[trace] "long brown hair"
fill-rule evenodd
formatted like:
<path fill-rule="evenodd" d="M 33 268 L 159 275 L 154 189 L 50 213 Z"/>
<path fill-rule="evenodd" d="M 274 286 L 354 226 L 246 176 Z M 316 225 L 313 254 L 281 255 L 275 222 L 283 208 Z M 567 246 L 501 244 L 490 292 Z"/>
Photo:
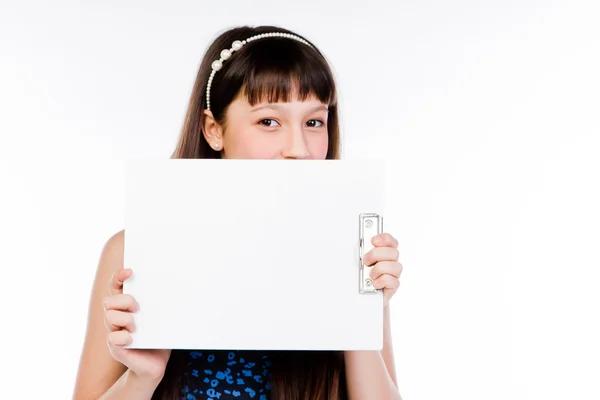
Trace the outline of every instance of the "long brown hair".
<path fill-rule="evenodd" d="M 233 55 L 231 60 L 224 62 L 223 68 L 216 74 L 211 85 L 211 111 L 215 119 L 223 128 L 223 135 L 227 134 L 226 113 L 228 106 L 240 93 L 244 94 L 251 105 L 264 100 L 271 102 L 288 101 L 296 88 L 301 101 L 312 95 L 329 105 L 327 124 L 329 139 L 327 159 L 338 159 L 340 155 L 340 132 L 338 114 L 337 91 L 334 78 L 328 62 L 312 42 L 310 47 L 297 41 L 283 38 L 269 38 L 248 43 Z M 345 369 L 343 351 L 272 351 L 271 355 L 272 361 L 272 386 L 270 400 L 347 400 Z M 221 50 L 229 48 L 235 40 L 242 40 L 261 33 L 278 32 L 293 34 L 308 40 L 295 32 L 273 26 L 248 27 L 244 26 L 234 28 L 221 33 L 207 49 L 200 65 L 193 88 L 178 143 L 171 157 L 175 159 L 194 158 L 221 158 L 221 153 L 210 146 L 203 135 L 204 113 L 206 106 L 206 89 L 213 61 L 219 59 Z M 163 379 L 154 394 L 152 400 L 179 400 L 185 383 L 184 373 L 186 352 L 182 350 L 173 350 Z"/>

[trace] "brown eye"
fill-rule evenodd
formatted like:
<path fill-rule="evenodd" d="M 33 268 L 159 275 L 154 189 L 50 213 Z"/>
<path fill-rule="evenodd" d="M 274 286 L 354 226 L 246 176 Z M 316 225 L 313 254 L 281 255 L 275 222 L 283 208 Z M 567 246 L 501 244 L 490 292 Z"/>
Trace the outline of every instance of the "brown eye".
<path fill-rule="evenodd" d="M 309 120 L 307 123 L 309 127 L 317 128 L 320 127 L 324 126 L 324 122 L 320 120 Z M 316 124 L 322 124 L 320 125 L 314 125 Z"/>
<path fill-rule="evenodd" d="M 275 123 L 276 124 L 276 121 L 273 119 L 264 119 L 259 121 L 259 124 L 261 124 L 267 127 L 275 127 L 276 125 L 271 125 L 271 123 Z"/>

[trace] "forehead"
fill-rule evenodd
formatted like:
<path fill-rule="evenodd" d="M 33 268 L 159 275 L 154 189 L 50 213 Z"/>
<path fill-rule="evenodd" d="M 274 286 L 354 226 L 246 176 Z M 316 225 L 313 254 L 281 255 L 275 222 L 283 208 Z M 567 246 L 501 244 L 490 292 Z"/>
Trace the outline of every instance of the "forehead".
<path fill-rule="evenodd" d="M 320 106 L 326 112 L 328 104 L 323 102 L 314 94 L 310 94 L 303 99 L 297 91 L 292 92 L 287 99 L 279 99 L 272 101 L 266 96 L 261 96 L 256 104 L 251 104 L 247 95 L 241 91 L 240 92 L 233 101 L 231 105 L 236 108 L 241 108 L 249 110 L 256 109 L 260 107 L 265 108 L 269 105 L 277 105 L 278 108 L 314 108 Z"/>
<path fill-rule="evenodd" d="M 266 72 L 257 76 L 249 77 L 241 86 L 237 97 L 244 98 L 252 105 L 260 103 L 270 103 L 316 101 L 327 102 L 331 101 L 332 95 L 332 89 L 329 85 L 317 82 L 311 82 L 294 74 L 270 73 Z"/>

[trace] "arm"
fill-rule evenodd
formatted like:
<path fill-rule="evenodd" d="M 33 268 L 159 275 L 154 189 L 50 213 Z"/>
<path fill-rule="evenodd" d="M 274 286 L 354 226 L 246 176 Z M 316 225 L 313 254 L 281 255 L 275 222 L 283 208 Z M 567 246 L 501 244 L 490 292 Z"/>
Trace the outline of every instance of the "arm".
<path fill-rule="evenodd" d="M 161 380 L 147 381 L 140 378 L 131 371 L 128 368 L 126 371 L 105 394 L 101 396 L 98 400 L 151 400 L 153 394 Z"/>
<path fill-rule="evenodd" d="M 384 307 L 384 339 L 383 348 L 381 352 L 383 359 L 390 377 L 397 388 L 398 386 L 395 366 L 394 355 L 391 333 L 391 327 L 389 305 Z"/>
<path fill-rule="evenodd" d="M 394 362 L 390 322 L 389 305 L 384 308 L 384 341 L 382 351 L 348 351 L 344 353 L 346 368 L 346 374 L 349 398 L 350 400 L 361 399 L 402 400 L 399 392 L 397 386 L 396 374 Z"/>
<path fill-rule="evenodd" d="M 123 268 L 124 250 L 124 230 L 111 237 L 106 243 L 102 251 L 96 273 L 89 302 L 87 327 L 73 394 L 73 400 L 96 400 L 100 398 L 104 400 L 115 399 L 150 399 L 158 383 L 141 379 L 131 372 L 121 363 L 111 356 L 107 343 L 107 329 L 105 325 L 103 304 L 102 299 L 110 294 L 109 283 L 114 272 Z"/>

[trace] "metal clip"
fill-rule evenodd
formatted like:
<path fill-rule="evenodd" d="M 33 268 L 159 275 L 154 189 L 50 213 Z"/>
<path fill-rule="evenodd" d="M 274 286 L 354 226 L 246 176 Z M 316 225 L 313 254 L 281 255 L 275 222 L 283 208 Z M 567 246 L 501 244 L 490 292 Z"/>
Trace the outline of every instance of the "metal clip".
<path fill-rule="evenodd" d="M 383 217 L 377 214 L 371 213 L 364 213 L 359 215 L 359 292 L 362 294 L 371 294 L 376 293 L 380 290 L 373 287 L 373 282 L 369 275 L 372 268 L 364 264 L 363 259 L 364 255 L 370 251 L 374 247 L 371 242 L 372 238 L 377 235 L 383 233 Z"/>

